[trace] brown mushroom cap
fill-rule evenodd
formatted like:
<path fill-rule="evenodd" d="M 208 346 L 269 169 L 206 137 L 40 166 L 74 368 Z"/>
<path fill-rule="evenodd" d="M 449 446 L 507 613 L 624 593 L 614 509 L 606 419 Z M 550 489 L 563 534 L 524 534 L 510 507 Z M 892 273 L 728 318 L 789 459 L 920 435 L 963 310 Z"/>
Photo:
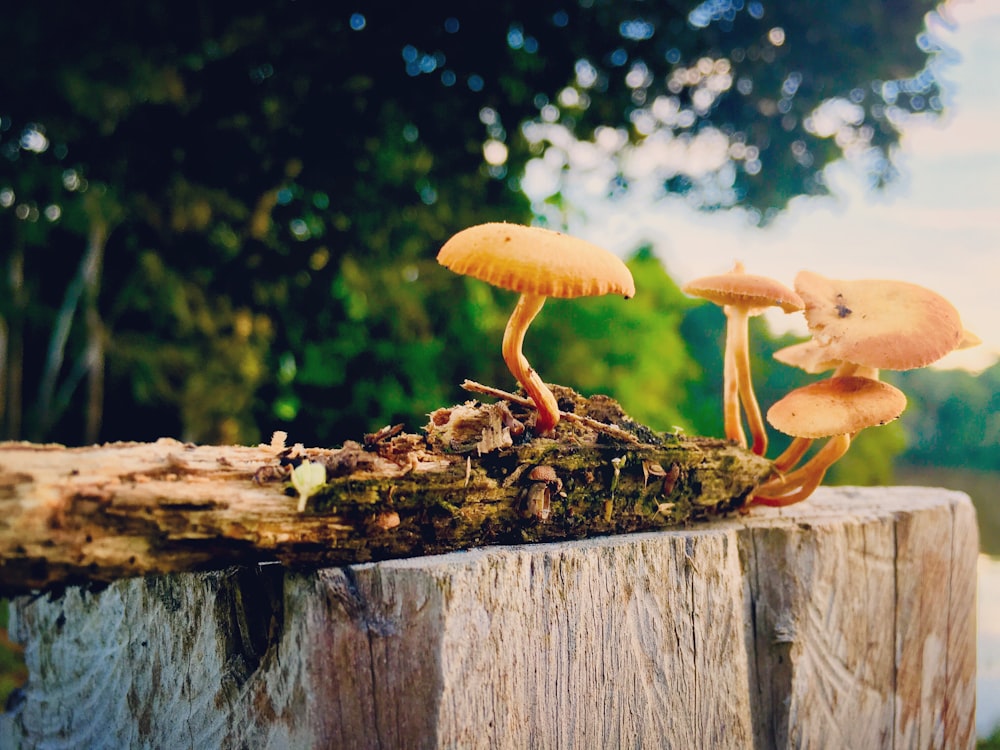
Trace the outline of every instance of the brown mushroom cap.
<path fill-rule="evenodd" d="M 829 378 L 791 391 L 768 410 L 767 419 L 773 427 L 786 434 L 798 437 L 815 439 L 843 434 L 852 434 L 862 429 L 887 423 L 899 417 L 906 405 L 905 395 L 890 384 L 862 377 L 850 376 Z"/>
<path fill-rule="evenodd" d="M 732 272 L 698 278 L 684 285 L 681 290 L 687 294 L 704 298 L 720 306 L 734 306 L 750 308 L 751 314 L 758 314 L 768 307 L 779 306 L 787 313 L 803 310 L 804 302 L 796 292 L 777 281 L 768 277 L 742 273 L 743 264 L 738 263 Z"/>
<path fill-rule="evenodd" d="M 929 289 L 905 282 L 885 280 L 866 280 L 850 281 L 834 280 L 803 270 L 795 278 L 795 287 L 805 303 L 806 321 L 817 342 L 825 348 L 830 358 L 882 369 L 903 370 L 926 366 L 958 347 L 963 337 L 963 327 L 957 310 L 945 299 Z"/>
<path fill-rule="evenodd" d="M 506 223 L 487 223 L 470 227 L 457 233 L 446 242 L 437 255 L 438 262 L 456 273 L 468 275 L 496 286 L 517 292 L 564 298 L 617 294 L 630 298 L 636 293 L 631 272 L 620 258 L 603 248 L 583 240 L 553 230 Z"/>

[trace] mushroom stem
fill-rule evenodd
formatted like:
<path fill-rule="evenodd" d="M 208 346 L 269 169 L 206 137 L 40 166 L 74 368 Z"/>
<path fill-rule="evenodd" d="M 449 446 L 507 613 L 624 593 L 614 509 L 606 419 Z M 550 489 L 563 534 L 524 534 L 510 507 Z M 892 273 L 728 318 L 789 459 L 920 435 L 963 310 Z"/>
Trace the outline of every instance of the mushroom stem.
<path fill-rule="evenodd" d="M 727 350 L 732 349 L 731 354 L 734 364 L 739 399 L 746 417 L 752 441 L 751 450 L 758 455 L 765 455 L 768 442 L 765 424 L 753 389 L 749 353 L 749 312 L 747 308 L 735 306 L 726 306 L 725 310 L 727 317 Z M 739 418 L 737 406 L 737 419 Z"/>
<path fill-rule="evenodd" d="M 779 507 L 799 502 L 808 498 L 821 483 L 827 470 L 846 453 L 850 446 L 852 435 L 842 434 L 830 438 L 814 457 L 800 468 L 783 477 L 766 482 L 753 497 L 752 503 Z"/>
<path fill-rule="evenodd" d="M 731 308 L 725 308 L 727 322 L 723 369 L 724 382 L 723 387 L 723 396 L 724 400 L 723 409 L 725 437 L 742 447 L 747 447 L 747 442 L 742 425 L 740 407 L 739 383 L 736 353 L 738 346 L 739 326 L 734 322 Z"/>
<path fill-rule="evenodd" d="M 784 472 L 794 467 L 805 454 L 811 446 L 813 442 L 813 438 L 795 437 L 786 449 L 773 461 L 773 465 L 776 470 L 780 472 Z"/>
<path fill-rule="evenodd" d="M 878 368 L 864 366 L 845 361 L 840 363 L 833 373 L 832 377 L 848 377 L 850 376 L 863 377 L 873 380 L 880 380 L 880 372 Z"/>
<path fill-rule="evenodd" d="M 544 434 L 552 430 L 560 420 L 558 405 L 555 397 L 522 353 L 523 342 L 527 328 L 541 309 L 546 299 L 544 295 L 522 293 L 513 311 L 505 329 L 502 345 L 502 355 L 511 372 L 532 400 L 538 413 L 534 429 L 539 434 Z"/>

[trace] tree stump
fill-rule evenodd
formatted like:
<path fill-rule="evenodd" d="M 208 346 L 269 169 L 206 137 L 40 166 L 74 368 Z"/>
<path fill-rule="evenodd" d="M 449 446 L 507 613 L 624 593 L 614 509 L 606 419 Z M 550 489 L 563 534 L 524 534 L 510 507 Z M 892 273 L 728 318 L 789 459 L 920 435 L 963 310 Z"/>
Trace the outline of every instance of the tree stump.
<path fill-rule="evenodd" d="M 626 747 L 721 748 L 959 748 L 974 747 L 976 519 L 967 496 L 945 490 L 900 487 L 821 489 L 809 502 L 783 509 L 763 509 L 685 529 L 618 535 L 577 541 L 483 548 L 440 555 L 295 572 L 277 564 L 124 579 L 95 590 L 77 587 L 14 601 L 12 635 L 25 644 L 30 680 L 0 722 L 0 746 L 116 748 L 519 748 Z"/>

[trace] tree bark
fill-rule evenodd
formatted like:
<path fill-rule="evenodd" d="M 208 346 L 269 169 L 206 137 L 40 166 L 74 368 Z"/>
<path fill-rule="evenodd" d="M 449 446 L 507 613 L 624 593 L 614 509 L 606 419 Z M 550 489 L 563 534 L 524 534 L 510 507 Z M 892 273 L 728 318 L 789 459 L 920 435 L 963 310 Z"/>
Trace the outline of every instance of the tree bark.
<path fill-rule="evenodd" d="M 9 316 L 7 322 L 5 365 L 5 390 L 6 405 L 3 411 L 2 435 L 12 440 L 21 436 L 23 409 L 22 404 L 23 394 L 24 348 L 24 323 L 26 307 L 26 295 L 24 287 L 24 240 L 15 232 L 5 279 L 5 291 L 9 301 Z"/>
<path fill-rule="evenodd" d="M 535 438 L 518 426 L 525 413 L 517 405 L 473 403 L 436 411 L 423 435 L 385 433 L 335 449 L 271 446 L 195 446 L 166 439 L 150 444 L 115 444 L 85 448 L 15 443 L 0 445 L 0 592 L 17 593 L 60 585 L 276 560 L 291 566 L 333 565 L 418 555 L 499 543 L 549 541 L 682 525 L 741 508 L 750 492 L 771 472 L 770 463 L 724 441 L 656 434 L 630 421 L 613 401 L 598 396 L 588 400 L 558 387 L 562 407 L 571 409 L 579 421 L 563 420 L 553 438 Z M 324 465 L 326 481 L 302 511 L 289 482 L 292 467 L 306 460 Z"/>

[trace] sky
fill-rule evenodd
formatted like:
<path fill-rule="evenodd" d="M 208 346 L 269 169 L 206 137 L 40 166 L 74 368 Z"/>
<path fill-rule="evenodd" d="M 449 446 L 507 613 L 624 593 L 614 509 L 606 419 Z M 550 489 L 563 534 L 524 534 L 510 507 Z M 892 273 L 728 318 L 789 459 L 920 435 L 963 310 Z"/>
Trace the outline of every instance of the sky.
<path fill-rule="evenodd" d="M 791 286 L 797 271 L 807 269 L 835 279 L 899 279 L 928 287 L 947 297 L 959 310 L 965 327 L 983 339 L 982 346 L 950 354 L 935 366 L 978 370 L 993 364 L 1000 353 L 1000 136 L 1000 0 L 951 1 L 941 18 L 929 16 L 928 29 L 951 50 L 935 60 L 945 84 L 945 114 L 935 119 L 916 117 L 906 122 L 895 162 L 902 175 L 886 189 L 870 191 L 854 168 L 843 161 L 826 169 L 832 197 L 799 197 L 766 228 L 749 226 L 739 210 L 699 214 L 678 199 L 655 199 L 653 191 L 640 188 L 615 201 L 588 199 L 584 182 L 572 187 L 570 201 L 582 205 L 581 213 L 568 218 L 567 230 L 625 256 L 649 241 L 673 278 L 681 284 L 701 276 L 728 271 L 736 260 L 743 260 L 748 273 L 768 275 Z M 807 334 L 803 316 L 768 313 L 772 330 Z"/>

